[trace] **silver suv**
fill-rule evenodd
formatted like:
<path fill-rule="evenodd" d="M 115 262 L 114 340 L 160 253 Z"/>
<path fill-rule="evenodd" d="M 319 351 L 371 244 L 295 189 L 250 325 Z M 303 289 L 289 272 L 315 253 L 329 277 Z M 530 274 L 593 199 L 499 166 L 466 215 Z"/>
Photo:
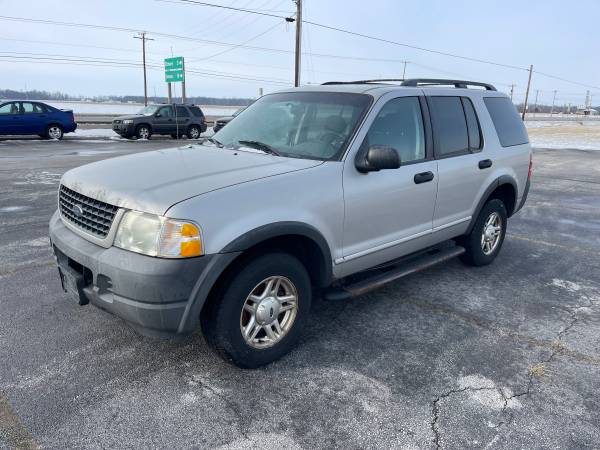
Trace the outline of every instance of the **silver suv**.
<path fill-rule="evenodd" d="M 80 304 L 91 303 L 120 317 L 145 334 L 168 336 L 189 333 L 201 327 L 208 343 L 226 359 L 241 367 L 258 367 L 283 356 L 298 342 L 315 294 L 327 299 L 348 299 L 415 271 L 458 256 L 467 264 L 479 266 L 491 263 L 501 250 L 508 219 L 525 204 L 531 176 L 531 151 L 526 131 L 510 99 L 488 84 L 462 81 L 418 79 L 394 83 L 389 80 L 337 83 L 287 90 L 262 97 L 211 138 L 199 144 L 108 159 L 67 171 L 61 181 L 57 210 L 50 222 L 50 234 L 64 290 Z"/>

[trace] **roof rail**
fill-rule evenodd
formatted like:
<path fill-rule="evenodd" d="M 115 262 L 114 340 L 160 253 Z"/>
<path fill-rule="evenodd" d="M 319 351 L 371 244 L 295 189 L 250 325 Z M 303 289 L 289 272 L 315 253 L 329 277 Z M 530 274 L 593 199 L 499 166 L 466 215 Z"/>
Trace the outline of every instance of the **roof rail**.
<path fill-rule="evenodd" d="M 322 85 L 332 85 L 355 84 L 368 84 L 372 83 L 377 84 L 375 83 L 396 82 L 402 82 L 405 80 L 403 79 L 371 79 L 369 80 L 344 81 L 331 81 L 322 83 Z"/>
<path fill-rule="evenodd" d="M 488 83 L 469 81 L 462 80 L 442 79 L 407 79 L 402 82 L 401 86 L 411 87 L 444 85 L 449 86 L 453 85 L 456 88 L 468 88 L 468 86 L 476 86 L 483 87 L 487 90 L 496 91 L 497 89 L 492 85 Z"/>

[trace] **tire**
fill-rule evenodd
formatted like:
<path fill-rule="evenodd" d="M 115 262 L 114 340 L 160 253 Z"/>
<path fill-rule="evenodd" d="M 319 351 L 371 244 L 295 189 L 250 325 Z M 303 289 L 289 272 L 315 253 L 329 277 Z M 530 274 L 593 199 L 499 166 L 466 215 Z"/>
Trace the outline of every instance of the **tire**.
<path fill-rule="evenodd" d="M 57 124 L 52 124 L 47 127 L 45 135 L 47 139 L 56 140 L 60 140 L 63 138 L 64 134 L 63 130 L 61 126 Z"/>
<path fill-rule="evenodd" d="M 461 260 L 468 265 L 477 266 L 483 266 L 491 263 L 496 257 L 500 251 L 506 234 L 507 216 L 506 208 L 503 202 L 498 199 L 491 199 L 483 207 L 470 233 L 462 237 L 458 242 L 465 247 L 466 251 L 461 257 Z"/>
<path fill-rule="evenodd" d="M 202 330 L 208 344 L 224 359 L 241 368 L 255 368 L 271 363 L 289 352 L 297 344 L 309 313 L 312 295 L 310 279 L 305 266 L 297 259 L 288 253 L 268 253 L 247 261 L 239 266 L 239 271 L 226 279 L 219 294 L 214 297 L 204 310 L 201 317 Z M 296 297 L 295 309 L 291 300 L 277 300 L 272 294 L 279 281 L 277 295 L 280 299 Z M 250 334 L 249 338 L 244 337 L 245 330 Z M 277 320 L 278 328 L 273 320 Z M 271 332 L 267 333 L 269 327 Z"/>
<path fill-rule="evenodd" d="M 151 130 L 149 126 L 145 124 L 141 124 L 136 127 L 136 132 L 135 134 L 137 139 L 150 139 L 151 135 Z"/>
<path fill-rule="evenodd" d="M 196 139 L 200 138 L 201 132 L 201 130 L 199 126 L 195 125 L 192 125 L 188 127 L 186 135 L 187 135 L 188 139 Z"/>

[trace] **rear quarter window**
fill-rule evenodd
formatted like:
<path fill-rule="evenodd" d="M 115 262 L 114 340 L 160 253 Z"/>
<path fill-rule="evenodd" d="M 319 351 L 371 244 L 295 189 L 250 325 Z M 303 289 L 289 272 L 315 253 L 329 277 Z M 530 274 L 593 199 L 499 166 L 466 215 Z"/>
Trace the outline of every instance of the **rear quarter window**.
<path fill-rule="evenodd" d="M 193 115 L 197 117 L 203 117 L 204 115 L 202 111 L 199 107 L 190 107 L 190 109 Z"/>
<path fill-rule="evenodd" d="M 490 115 L 500 141 L 501 147 L 507 147 L 529 143 L 528 136 L 524 125 L 518 114 L 517 110 L 510 99 L 502 97 L 484 97 L 484 102 Z"/>

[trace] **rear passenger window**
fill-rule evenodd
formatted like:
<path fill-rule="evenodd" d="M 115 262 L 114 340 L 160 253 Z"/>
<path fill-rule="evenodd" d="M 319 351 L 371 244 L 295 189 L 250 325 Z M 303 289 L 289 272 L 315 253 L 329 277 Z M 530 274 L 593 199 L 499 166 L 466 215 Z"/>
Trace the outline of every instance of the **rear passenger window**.
<path fill-rule="evenodd" d="M 465 115 L 460 97 L 446 96 L 430 96 L 431 106 L 432 123 L 434 131 L 436 147 L 436 157 L 443 157 L 455 154 L 469 152 L 469 137 Z"/>
<path fill-rule="evenodd" d="M 469 148 L 472 151 L 476 151 L 481 149 L 482 145 L 481 132 L 479 122 L 473 105 L 470 99 L 465 97 L 462 97 L 463 106 L 468 128 Z"/>
<path fill-rule="evenodd" d="M 188 109 L 182 106 L 176 106 L 176 113 L 178 117 L 189 117 L 189 114 Z"/>
<path fill-rule="evenodd" d="M 484 101 L 491 117 L 502 147 L 507 147 L 528 143 L 528 137 L 523 123 L 519 116 L 515 107 L 510 99 L 502 97 L 484 97 Z"/>

